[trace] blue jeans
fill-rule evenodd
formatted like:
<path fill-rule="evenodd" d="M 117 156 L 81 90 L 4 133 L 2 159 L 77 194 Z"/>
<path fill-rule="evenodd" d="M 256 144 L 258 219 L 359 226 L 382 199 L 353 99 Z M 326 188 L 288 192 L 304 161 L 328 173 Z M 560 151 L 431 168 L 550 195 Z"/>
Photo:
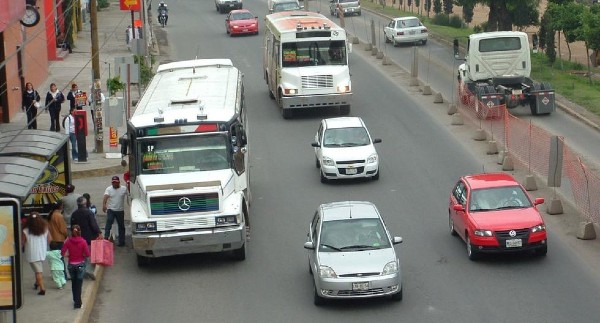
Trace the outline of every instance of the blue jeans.
<path fill-rule="evenodd" d="M 118 245 L 125 245 L 125 234 L 124 215 L 124 211 L 116 211 L 109 209 L 107 211 L 107 220 L 105 228 L 105 239 L 109 239 L 111 229 L 115 219 L 116 219 L 118 227 Z"/>
<path fill-rule="evenodd" d="M 71 278 L 72 286 L 72 293 L 74 305 L 76 308 L 80 308 L 82 304 L 81 295 L 85 265 L 84 263 L 75 265 L 71 264 L 68 265 L 68 270 L 70 274 Z"/>
<path fill-rule="evenodd" d="M 78 155 L 77 146 L 75 133 L 69 133 L 69 139 L 71 143 L 72 155 L 72 159 L 74 160 L 78 158 Z"/>

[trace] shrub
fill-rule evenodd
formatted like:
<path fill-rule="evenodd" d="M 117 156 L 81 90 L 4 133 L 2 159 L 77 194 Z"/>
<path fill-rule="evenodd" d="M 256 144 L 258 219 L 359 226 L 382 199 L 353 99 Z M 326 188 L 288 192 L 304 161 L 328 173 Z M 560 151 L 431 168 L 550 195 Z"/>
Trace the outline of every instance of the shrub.
<path fill-rule="evenodd" d="M 459 29 L 464 27 L 465 25 L 465 24 L 460 16 L 454 14 L 450 16 L 449 22 L 449 26 L 455 28 Z"/>

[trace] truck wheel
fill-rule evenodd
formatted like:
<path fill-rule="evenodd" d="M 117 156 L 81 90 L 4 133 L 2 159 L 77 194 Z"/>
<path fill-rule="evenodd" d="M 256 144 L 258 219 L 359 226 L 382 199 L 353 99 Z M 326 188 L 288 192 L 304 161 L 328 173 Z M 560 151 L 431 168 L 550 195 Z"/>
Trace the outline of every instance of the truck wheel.
<path fill-rule="evenodd" d="M 138 268 L 139 267 L 147 267 L 150 265 L 151 261 L 151 259 L 150 258 L 138 255 L 136 255 L 137 261 Z"/>

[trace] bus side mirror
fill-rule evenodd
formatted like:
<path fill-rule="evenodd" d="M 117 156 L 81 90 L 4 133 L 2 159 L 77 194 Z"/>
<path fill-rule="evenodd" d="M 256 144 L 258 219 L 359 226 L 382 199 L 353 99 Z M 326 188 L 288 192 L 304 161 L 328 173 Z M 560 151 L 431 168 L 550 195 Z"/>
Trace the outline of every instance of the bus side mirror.
<path fill-rule="evenodd" d="M 128 148 L 129 142 L 126 136 L 123 136 L 119 138 L 119 144 L 121 145 L 120 152 L 121 150 L 121 155 L 124 156 L 128 155 Z"/>
<path fill-rule="evenodd" d="M 458 39 L 454 39 L 453 43 L 453 47 L 454 55 L 455 59 L 459 59 L 459 44 Z"/>

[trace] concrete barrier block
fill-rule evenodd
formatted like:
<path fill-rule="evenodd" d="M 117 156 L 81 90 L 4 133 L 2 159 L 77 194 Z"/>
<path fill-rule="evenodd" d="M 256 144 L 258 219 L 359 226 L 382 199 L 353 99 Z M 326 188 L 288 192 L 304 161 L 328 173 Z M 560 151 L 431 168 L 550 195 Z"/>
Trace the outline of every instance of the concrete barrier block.
<path fill-rule="evenodd" d="M 464 122 L 463 118 L 461 114 L 457 112 L 458 113 L 453 114 L 452 116 L 451 125 L 463 125 L 464 123 Z"/>
<path fill-rule="evenodd" d="M 578 230 L 577 237 L 578 239 L 587 240 L 592 240 L 596 239 L 596 235 L 593 223 L 591 222 L 580 222 L 579 228 Z"/>
<path fill-rule="evenodd" d="M 432 91 L 430 86 L 428 85 L 424 85 L 422 90 L 422 94 L 425 95 L 432 95 Z"/>
<path fill-rule="evenodd" d="M 509 153 L 507 151 L 504 156 L 502 166 L 502 170 L 505 171 L 512 171 L 514 170 L 514 166 L 513 161 Z"/>
<path fill-rule="evenodd" d="M 552 215 L 559 214 L 563 214 L 563 208 L 561 200 L 555 197 L 547 204 L 547 213 Z"/>
<path fill-rule="evenodd" d="M 382 61 L 382 65 L 391 65 L 391 60 L 386 56 L 384 56 Z"/>
<path fill-rule="evenodd" d="M 452 115 L 456 113 L 457 113 L 458 109 L 457 111 L 457 106 L 455 104 L 451 104 L 448 106 L 447 113 L 448 115 Z"/>
<path fill-rule="evenodd" d="M 371 54 L 373 56 L 378 55 L 376 54 L 380 51 L 376 48 L 378 47 L 372 47 Z"/>
<path fill-rule="evenodd" d="M 360 42 L 358 37 L 354 36 L 352 39 L 352 44 L 359 44 Z"/>
<path fill-rule="evenodd" d="M 373 47 L 371 43 L 367 43 L 365 46 L 365 51 L 371 51 Z"/>
<path fill-rule="evenodd" d="M 507 152 L 505 150 L 501 149 L 499 149 L 498 152 L 498 157 L 496 162 L 498 165 L 502 165 L 504 161 L 504 157 Z"/>
<path fill-rule="evenodd" d="M 489 155 L 493 155 L 498 154 L 499 151 L 498 150 L 497 144 L 495 140 L 490 140 L 489 142 L 488 140 L 488 145 L 487 154 Z"/>
<path fill-rule="evenodd" d="M 479 128 L 479 130 L 478 128 L 473 136 L 473 140 L 478 141 L 483 141 L 487 139 L 487 137 L 485 132 L 483 129 Z"/>
<path fill-rule="evenodd" d="M 376 58 L 378 59 L 382 59 L 384 58 L 384 54 L 383 51 L 378 51 L 377 55 L 376 53 Z"/>
<path fill-rule="evenodd" d="M 442 103 L 444 102 L 443 97 L 441 93 L 436 93 L 434 100 L 434 103 Z"/>
<path fill-rule="evenodd" d="M 528 191 L 535 191 L 538 189 L 536 181 L 534 176 L 532 175 L 526 175 L 523 187 Z"/>
<path fill-rule="evenodd" d="M 408 85 L 413 86 L 418 86 L 420 85 L 418 79 L 416 77 L 412 77 L 410 81 L 410 84 Z"/>

